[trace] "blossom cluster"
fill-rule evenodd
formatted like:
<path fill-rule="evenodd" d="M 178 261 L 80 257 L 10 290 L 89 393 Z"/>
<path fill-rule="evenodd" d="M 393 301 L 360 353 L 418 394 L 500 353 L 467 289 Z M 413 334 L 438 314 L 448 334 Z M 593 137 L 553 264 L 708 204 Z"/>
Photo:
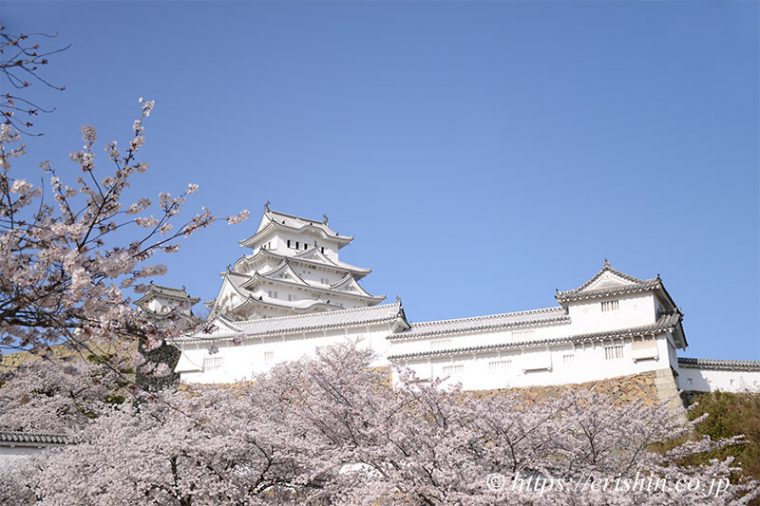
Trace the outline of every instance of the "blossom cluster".
<path fill-rule="evenodd" d="M 725 483 L 721 493 L 710 497 L 710 505 L 748 501 L 760 493 L 756 482 L 736 482 L 731 458 L 693 466 L 683 464 L 685 457 L 737 442 L 689 438 L 691 426 L 680 421 L 665 404 L 622 403 L 588 391 L 570 391 L 554 399 L 530 403 L 515 391 L 477 396 L 438 384 L 421 384 L 412 373 L 403 370 L 401 383 L 391 388 L 388 370 L 371 368 L 372 354 L 349 343 L 321 349 L 317 357 L 281 364 L 250 382 L 225 387 L 170 389 L 103 411 L 77 435 L 77 442 L 10 468 L 0 486 L 0 502 L 12 496 L 14 504 L 205 505 L 228 504 L 325 504 L 410 505 L 563 504 L 705 504 L 703 490 L 633 488 L 626 494 L 601 494 L 598 487 L 567 487 L 540 495 L 529 487 L 495 487 L 486 478 L 498 472 L 509 479 L 541 475 L 573 482 L 585 476 L 607 476 L 624 480 L 651 477 L 681 484 L 698 480 Z M 654 450 L 654 443 L 672 441 L 664 450 Z"/>

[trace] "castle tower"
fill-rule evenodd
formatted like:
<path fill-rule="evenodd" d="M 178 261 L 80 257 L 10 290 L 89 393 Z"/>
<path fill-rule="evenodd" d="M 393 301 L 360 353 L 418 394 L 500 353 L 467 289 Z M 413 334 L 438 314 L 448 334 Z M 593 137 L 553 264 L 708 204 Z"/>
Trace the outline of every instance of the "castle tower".
<path fill-rule="evenodd" d="M 320 221 L 273 211 L 267 203 L 256 233 L 239 243 L 250 251 L 221 274 L 223 282 L 217 297 L 212 303 L 212 315 L 222 314 L 233 320 L 247 320 L 359 307 L 373 306 L 384 300 L 385 296 L 373 296 L 361 287 L 357 281 L 369 274 L 370 269 L 358 267 L 339 260 L 339 250 L 352 242 L 353 237 L 341 235 L 330 228 L 326 216 Z"/>

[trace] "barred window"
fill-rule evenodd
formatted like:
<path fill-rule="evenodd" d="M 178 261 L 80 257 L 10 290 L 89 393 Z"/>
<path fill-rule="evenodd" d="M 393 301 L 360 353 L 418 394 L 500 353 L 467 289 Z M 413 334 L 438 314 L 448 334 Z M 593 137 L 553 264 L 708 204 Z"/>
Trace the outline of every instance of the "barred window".
<path fill-rule="evenodd" d="M 449 365 L 443 367 L 443 375 L 454 378 L 455 377 L 460 377 L 463 372 L 463 364 L 458 364 L 456 365 Z"/>
<path fill-rule="evenodd" d="M 451 344 L 451 339 L 440 339 L 436 340 L 432 340 L 430 343 L 430 346 L 432 350 L 438 350 L 443 349 L 447 347 Z"/>
<path fill-rule="evenodd" d="M 563 364 L 565 365 L 569 365 L 573 363 L 574 359 L 574 354 L 567 354 L 563 355 Z"/>
<path fill-rule="evenodd" d="M 618 344 L 616 345 L 604 346 L 605 359 L 607 360 L 618 359 L 623 358 L 623 344 Z"/>
<path fill-rule="evenodd" d="M 619 300 L 612 300 L 610 301 L 605 301 L 601 302 L 601 308 L 602 312 L 606 312 L 615 311 L 619 309 Z"/>
<path fill-rule="evenodd" d="M 215 370 L 221 368 L 223 361 L 222 357 L 207 357 L 203 359 L 203 370 L 206 371 Z"/>
<path fill-rule="evenodd" d="M 512 360 L 500 360 L 494 361 L 489 362 L 489 372 L 492 374 L 496 374 L 503 373 L 510 369 L 512 364 Z"/>

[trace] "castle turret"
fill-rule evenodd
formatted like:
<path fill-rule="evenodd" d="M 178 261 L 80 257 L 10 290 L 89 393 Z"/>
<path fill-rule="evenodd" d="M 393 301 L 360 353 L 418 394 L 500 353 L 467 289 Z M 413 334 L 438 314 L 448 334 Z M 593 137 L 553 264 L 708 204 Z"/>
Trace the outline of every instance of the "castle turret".
<path fill-rule="evenodd" d="M 240 241 L 240 245 L 251 250 L 221 274 L 223 281 L 218 296 L 212 303 L 212 314 L 223 314 L 231 319 L 240 320 L 256 319 L 349 308 L 373 306 L 384 300 L 385 296 L 374 296 L 362 288 L 358 281 L 370 273 L 370 269 L 355 266 L 339 260 L 339 250 L 352 242 L 353 237 L 339 234 L 329 226 L 327 215 L 318 221 L 271 210 L 268 202 L 256 232 L 248 238 Z"/>

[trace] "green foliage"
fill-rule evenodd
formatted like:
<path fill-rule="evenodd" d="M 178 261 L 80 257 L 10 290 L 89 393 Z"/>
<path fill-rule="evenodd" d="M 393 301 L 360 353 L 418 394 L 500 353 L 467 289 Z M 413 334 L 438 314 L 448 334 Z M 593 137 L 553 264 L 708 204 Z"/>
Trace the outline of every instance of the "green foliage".
<path fill-rule="evenodd" d="M 126 399 L 123 395 L 115 394 L 110 394 L 104 398 L 104 402 L 108 404 L 115 405 L 120 405 L 124 403 Z"/>
<path fill-rule="evenodd" d="M 705 459 L 718 457 L 722 458 L 732 454 L 741 466 L 745 475 L 760 479 L 760 393 L 728 393 L 718 392 L 699 394 L 692 398 L 692 403 L 698 404 L 689 412 L 691 420 L 705 413 L 709 414 L 708 418 L 697 426 L 697 434 L 702 435 L 708 435 L 715 440 L 743 434 L 747 440 L 745 444 L 727 448 L 703 456 Z"/>

